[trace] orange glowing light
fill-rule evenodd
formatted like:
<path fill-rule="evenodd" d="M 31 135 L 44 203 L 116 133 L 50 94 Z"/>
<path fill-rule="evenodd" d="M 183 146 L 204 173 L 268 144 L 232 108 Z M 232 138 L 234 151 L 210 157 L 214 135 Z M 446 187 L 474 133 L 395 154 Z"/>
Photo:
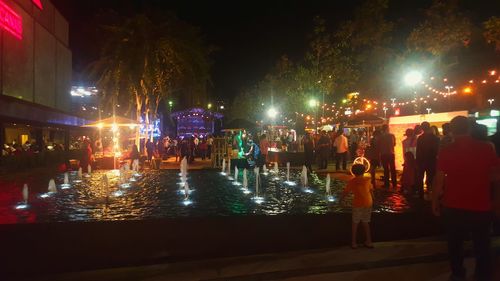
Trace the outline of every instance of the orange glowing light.
<path fill-rule="evenodd" d="M 492 70 L 488 72 L 490 73 L 489 74 L 492 76 L 494 76 L 496 74 L 496 70 Z"/>
<path fill-rule="evenodd" d="M 463 89 L 463 93 L 468 94 L 472 93 L 472 88 L 471 87 L 467 87 Z"/>

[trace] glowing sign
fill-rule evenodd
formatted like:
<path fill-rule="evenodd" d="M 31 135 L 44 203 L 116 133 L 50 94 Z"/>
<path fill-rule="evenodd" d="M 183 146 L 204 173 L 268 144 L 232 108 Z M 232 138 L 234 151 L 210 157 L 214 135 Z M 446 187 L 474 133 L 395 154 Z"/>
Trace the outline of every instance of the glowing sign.
<path fill-rule="evenodd" d="M 43 10 L 43 6 L 41 2 L 41 0 L 32 0 L 33 3 L 41 10 Z"/>
<path fill-rule="evenodd" d="M 22 39 L 23 29 L 22 22 L 22 18 L 14 11 L 4 3 L 5 2 L 0 1 L 0 28 L 1 28 L 7 31 L 19 39 Z"/>

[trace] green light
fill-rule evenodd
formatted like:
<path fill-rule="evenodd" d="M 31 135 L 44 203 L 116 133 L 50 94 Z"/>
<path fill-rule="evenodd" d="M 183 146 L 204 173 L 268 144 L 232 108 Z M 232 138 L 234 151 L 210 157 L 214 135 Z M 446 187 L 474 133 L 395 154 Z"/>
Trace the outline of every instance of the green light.
<path fill-rule="evenodd" d="M 169 106 L 173 106 L 173 101 L 170 101 L 168 102 Z"/>
<path fill-rule="evenodd" d="M 210 103 L 208 103 L 207 108 L 210 109 L 212 108 L 212 104 Z"/>
<path fill-rule="evenodd" d="M 313 99 L 309 100 L 309 106 L 311 107 L 315 107 L 319 105 L 319 103 L 316 99 Z"/>
<path fill-rule="evenodd" d="M 496 117 L 500 116 L 500 111 L 498 110 L 491 110 L 490 112 L 490 116 L 492 117 Z"/>
<path fill-rule="evenodd" d="M 344 104 L 348 102 L 347 99 L 343 99 L 342 102 L 343 104 L 344 102 Z"/>

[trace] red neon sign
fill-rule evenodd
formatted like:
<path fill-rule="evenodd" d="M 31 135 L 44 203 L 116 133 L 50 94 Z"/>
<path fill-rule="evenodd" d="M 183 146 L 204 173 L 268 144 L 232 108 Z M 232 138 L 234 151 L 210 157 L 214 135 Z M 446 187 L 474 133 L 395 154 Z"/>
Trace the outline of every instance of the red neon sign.
<path fill-rule="evenodd" d="M 41 0 L 32 0 L 33 3 L 41 10 L 43 10 L 43 6 L 41 2 Z"/>
<path fill-rule="evenodd" d="M 19 39 L 22 39 L 23 32 L 22 19 L 19 15 L 3 2 L 1 0 L 0 3 L 0 28 L 2 28 L 10 33 Z"/>

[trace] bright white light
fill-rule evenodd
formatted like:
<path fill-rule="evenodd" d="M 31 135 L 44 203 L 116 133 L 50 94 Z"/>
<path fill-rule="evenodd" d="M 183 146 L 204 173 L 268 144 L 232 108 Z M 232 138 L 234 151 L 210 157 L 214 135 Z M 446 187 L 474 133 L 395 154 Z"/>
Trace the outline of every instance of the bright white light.
<path fill-rule="evenodd" d="M 124 191 L 118 190 L 114 192 L 113 191 L 113 196 L 118 197 L 123 196 L 124 193 L 122 192 Z"/>
<path fill-rule="evenodd" d="M 228 176 L 228 180 L 231 181 L 235 180 L 234 179 L 232 176 Z"/>
<path fill-rule="evenodd" d="M 225 172 L 221 172 L 219 173 L 223 176 L 226 176 L 226 173 Z"/>
<path fill-rule="evenodd" d="M 130 188 L 131 186 L 131 184 L 129 183 L 124 183 L 120 185 L 120 187 L 125 188 Z"/>
<path fill-rule="evenodd" d="M 296 182 L 290 181 L 285 181 L 284 183 L 287 185 L 291 186 L 295 186 L 298 184 Z"/>
<path fill-rule="evenodd" d="M 275 177 L 274 179 L 273 177 L 273 180 L 278 181 L 281 179 L 279 177 Z"/>
<path fill-rule="evenodd" d="M 309 100 L 309 106 L 311 107 L 315 107 L 319 105 L 319 103 L 316 99 L 313 99 Z"/>
<path fill-rule="evenodd" d="M 137 180 L 133 177 L 131 177 L 130 180 L 130 182 L 136 182 Z"/>
<path fill-rule="evenodd" d="M 272 107 L 268 109 L 267 113 L 268 117 L 273 118 L 273 119 L 278 115 L 278 111 L 273 107 Z"/>
<path fill-rule="evenodd" d="M 258 204 L 262 204 L 264 202 L 264 198 L 259 196 L 256 196 L 252 198 L 253 201 Z"/>
<path fill-rule="evenodd" d="M 302 190 L 306 193 L 314 193 L 314 191 L 308 187 L 306 187 Z"/>
<path fill-rule="evenodd" d="M 241 186 L 241 183 L 236 181 L 235 180 L 232 184 L 236 186 Z"/>
<path fill-rule="evenodd" d="M 17 205 L 16 204 L 15 209 L 20 210 L 26 209 L 30 206 L 24 203 L 21 203 Z"/>
<path fill-rule="evenodd" d="M 76 179 L 72 181 L 75 183 L 81 183 L 82 181 L 83 180 Z"/>
<path fill-rule="evenodd" d="M 404 78 L 405 83 L 409 86 L 414 86 L 420 82 L 421 82 L 422 78 L 422 74 L 420 72 L 416 71 L 412 71 L 407 74 L 406 75 Z"/>
<path fill-rule="evenodd" d="M 137 173 L 136 173 L 132 176 L 137 177 L 141 177 L 141 174 Z"/>
<path fill-rule="evenodd" d="M 335 202 L 336 201 L 335 197 L 330 195 L 331 196 L 327 196 L 327 201 L 331 202 Z"/>
<path fill-rule="evenodd" d="M 183 201 L 183 205 L 188 206 L 194 203 L 190 200 L 188 199 L 186 199 Z"/>
<path fill-rule="evenodd" d="M 242 190 L 244 194 L 249 194 L 252 192 L 248 189 L 244 189 Z"/>
<path fill-rule="evenodd" d="M 41 194 L 39 197 L 44 199 L 47 198 L 51 196 L 51 193 L 43 193 L 45 194 Z"/>
<path fill-rule="evenodd" d="M 71 185 L 69 184 L 62 184 L 60 185 L 61 189 L 67 189 L 71 188 Z"/>

